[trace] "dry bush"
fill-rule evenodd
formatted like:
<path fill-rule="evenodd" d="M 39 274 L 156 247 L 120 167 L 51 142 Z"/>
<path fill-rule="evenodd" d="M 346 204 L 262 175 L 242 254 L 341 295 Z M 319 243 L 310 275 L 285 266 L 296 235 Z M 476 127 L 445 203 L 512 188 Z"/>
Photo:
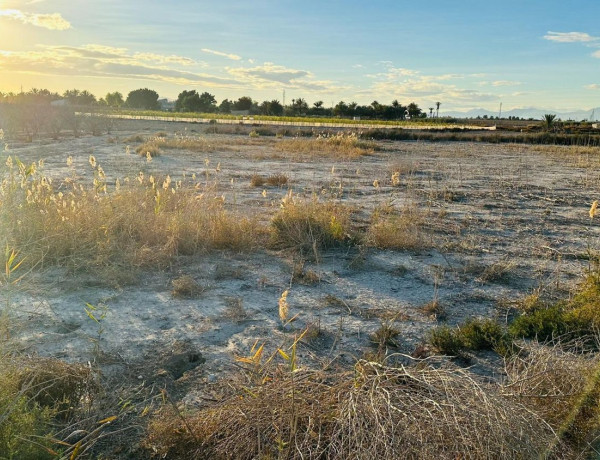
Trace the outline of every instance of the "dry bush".
<path fill-rule="evenodd" d="M 574 404 L 586 387 L 595 369 L 600 364 L 600 357 L 596 354 L 583 353 L 564 349 L 564 344 L 544 345 L 537 342 L 520 343 L 521 351 L 506 362 L 507 381 L 503 388 L 503 393 L 516 399 L 534 410 L 556 428 L 566 419 Z"/>
<path fill-rule="evenodd" d="M 38 172 L 27 172 L 30 168 L 15 165 L 0 189 L 0 223 L 5 231 L 2 236 L 10 246 L 19 249 L 30 265 L 45 263 L 62 265 L 75 269 L 85 269 L 97 274 L 103 269 L 130 271 L 134 267 L 164 266 L 177 255 L 189 255 L 211 249 L 252 250 L 264 241 L 265 231 L 256 221 L 225 211 L 222 198 L 180 183 L 172 183 L 168 176 L 162 181 L 141 175 L 110 190 L 102 170 L 98 165 L 94 166 L 94 183 L 88 187 L 68 181 L 55 185 Z"/>
<path fill-rule="evenodd" d="M 143 135 L 139 134 L 136 134 L 123 139 L 124 144 L 125 143 L 142 143 L 146 141 L 146 139 Z"/>
<path fill-rule="evenodd" d="M 428 236 L 424 227 L 425 223 L 425 217 L 424 213 L 414 206 L 407 205 L 401 210 L 399 214 L 392 210 L 383 211 L 377 208 L 371 217 L 371 224 L 368 233 L 368 241 L 374 246 L 381 249 L 410 250 L 420 250 L 430 246 L 430 242 Z"/>
<path fill-rule="evenodd" d="M 251 177 L 250 184 L 255 187 L 261 187 L 265 185 L 281 187 L 287 184 L 289 179 L 287 175 L 283 174 L 276 174 L 265 177 L 258 174 L 253 174 Z"/>
<path fill-rule="evenodd" d="M 135 151 L 138 155 L 142 156 L 146 156 L 155 157 L 160 156 L 162 152 L 158 144 L 160 144 L 154 140 L 149 141 L 145 142 L 137 147 L 136 147 Z"/>
<path fill-rule="evenodd" d="M 198 296 L 205 291 L 205 288 L 195 281 L 193 277 L 189 275 L 182 275 L 172 281 L 172 286 L 173 288 L 171 292 L 172 296 L 178 298 L 194 298 Z"/>
<path fill-rule="evenodd" d="M 350 235 L 350 209 L 342 205 L 330 202 L 320 202 L 315 198 L 311 200 L 298 200 L 289 193 L 283 201 L 281 210 L 274 216 L 271 222 L 271 243 L 273 247 L 283 249 L 293 249 L 306 254 L 313 253 L 316 257 L 319 250 L 341 246 L 348 243 L 353 239 Z"/>
<path fill-rule="evenodd" d="M 353 371 L 328 374 L 307 370 L 294 373 L 277 371 L 261 385 L 248 388 L 242 385 L 231 398 L 193 413 L 183 415 L 165 407 L 150 424 L 146 447 L 169 458 L 245 459 L 260 458 L 305 459 L 329 458 L 362 459 L 434 458 L 439 459 L 476 458 L 534 459 L 554 438 L 553 433 L 543 421 L 522 406 L 500 396 L 496 387 L 485 385 L 473 379 L 468 372 L 460 369 L 428 366 L 424 361 L 415 366 L 394 368 L 360 360 Z"/>
<path fill-rule="evenodd" d="M 250 185 L 254 187 L 263 187 L 266 182 L 266 178 L 258 174 L 253 174 L 251 177 L 250 181 Z"/>
<path fill-rule="evenodd" d="M 288 184 L 288 176 L 284 174 L 275 174 L 268 176 L 266 179 L 266 185 L 281 187 L 287 184 Z"/>
<path fill-rule="evenodd" d="M 355 159 L 365 155 L 370 155 L 381 149 L 375 141 L 362 140 L 354 133 L 348 134 L 340 133 L 336 135 L 326 135 L 308 139 L 304 138 L 284 139 L 276 144 L 276 148 L 280 151 L 286 153 L 298 153 L 307 158 L 326 158 L 349 159 Z"/>
<path fill-rule="evenodd" d="M 56 431 L 60 425 L 71 421 L 72 416 L 88 409 L 99 388 L 91 371 L 87 366 L 66 363 L 55 359 L 35 357 L 26 357 L 14 354 L 4 355 L 6 350 L 2 350 L 0 358 L 0 454 L 2 458 L 27 459 L 34 459 L 58 458 L 51 453 L 62 448 L 55 441 Z"/>

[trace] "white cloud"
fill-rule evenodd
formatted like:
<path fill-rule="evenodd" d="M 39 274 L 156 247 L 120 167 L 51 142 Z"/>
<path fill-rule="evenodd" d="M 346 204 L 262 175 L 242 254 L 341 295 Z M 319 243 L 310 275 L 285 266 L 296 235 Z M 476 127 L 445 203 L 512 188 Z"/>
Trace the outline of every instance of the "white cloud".
<path fill-rule="evenodd" d="M 310 71 L 290 68 L 269 62 L 266 62 L 262 65 L 248 68 L 244 67 L 227 68 L 227 72 L 237 80 L 247 85 L 256 89 L 277 88 L 284 86 L 288 88 L 302 89 L 317 92 L 324 92 L 329 93 L 340 90 L 344 88 L 328 80 L 316 80 Z"/>
<path fill-rule="evenodd" d="M 502 80 L 492 81 L 492 86 L 496 87 L 515 86 L 521 85 L 522 83 L 518 81 Z"/>
<path fill-rule="evenodd" d="M 596 51 L 593 54 L 592 52 L 592 56 L 596 58 L 600 58 L 600 50 Z"/>
<path fill-rule="evenodd" d="M 595 37 L 583 32 L 556 32 L 548 31 L 547 35 L 544 35 L 544 39 L 552 41 L 564 43 L 587 42 L 592 42 L 600 40 L 600 37 Z"/>
<path fill-rule="evenodd" d="M 600 84 L 588 84 L 590 85 L 585 85 L 584 88 L 590 90 L 600 90 Z"/>
<path fill-rule="evenodd" d="M 5 71 L 26 73 L 50 76 L 78 76 L 108 78 L 126 78 L 168 82 L 184 85 L 201 85 L 211 87 L 222 87 L 237 88 L 241 86 L 238 82 L 233 79 L 205 73 L 177 69 L 176 65 L 189 66 L 195 61 L 186 57 L 170 55 L 162 55 L 151 53 L 132 53 L 124 48 L 116 48 L 99 45 L 86 45 L 79 47 L 58 46 L 54 47 L 39 45 L 35 51 L 16 52 L 0 50 L 0 70 Z"/>
<path fill-rule="evenodd" d="M 205 48 L 202 48 L 201 51 L 205 53 L 219 56 L 228 58 L 229 59 L 238 61 L 242 59 L 239 55 L 222 52 Z"/>
<path fill-rule="evenodd" d="M 66 30 L 71 28 L 71 24 L 58 13 L 48 14 L 39 14 L 27 13 L 14 9 L 4 9 L 0 11 L 0 18 L 3 17 L 10 19 L 19 21 L 24 24 L 29 24 L 51 30 Z"/>
<path fill-rule="evenodd" d="M 447 104 L 457 105 L 490 101 L 497 101 L 498 95 L 487 93 L 464 87 L 466 78 L 474 75 L 447 74 L 437 75 L 426 75 L 419 71 L 413 69 L 397 68 L 389 64 L 385 72 L 369 76 L 375 80 L 369 88 L 358 91 L 357 94 L 366 97 L 397 99 L 404 103 L 412 101 L 422 104 L 432 103 L 432 101 L 443 101 Z M 490 84 L 493 82 L 480 82 L 479 84 Z"/>

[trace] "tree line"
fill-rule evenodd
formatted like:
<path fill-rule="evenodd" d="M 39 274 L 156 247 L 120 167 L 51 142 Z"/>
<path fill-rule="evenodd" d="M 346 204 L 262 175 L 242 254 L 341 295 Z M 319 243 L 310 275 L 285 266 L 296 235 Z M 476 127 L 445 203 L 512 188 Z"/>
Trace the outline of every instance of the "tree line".
<path fill-rule="evenodd" d="M 296 117 L 308 116 L 313 117 L 357 117 L 369 119 L 392 120 L 416 118 L 438 117 L 440 102 L 435 103 L 436 108 L 430 106 L 429 111 L 421 109 L 415 102 L 403 105 L 396 99 L 389 104 L 381 104 L 377 100 L 367 105 L 361 105 L 355 102 L 348 103 L 341 101 L 331 107 L 325 107 L 324 101 L 317 101 L 310 105 L 302 98 L 292 99 L 290 104 L 285 105 L 276 99 L 259 102 L 248 96 L 243 96 L 235 100 L 224 99 L 219 104 L 214 95 L 207 92 L 199 93 L 195 90 L 184 90 L 178 96 L 172 109 L 179 112 L 218 113 L 222 114 L 241 113 L 252 115 L 285 116 Z M 156 91 L 146 88 L 132 90 L 125 98 L 121 92 L 109 92 L 102 98 L 98 99 L 87 90 L 68 90 L 61 94 L 44 89 L 33 89 L 24 93 L 0 93 L 0 103 L 12 103 L 30 105 L 50 104 L 55 101 L 64 101 L 71 106 L 78 106 L 156 110 L 166 109 L 159 103 L 159 96 Z"/>

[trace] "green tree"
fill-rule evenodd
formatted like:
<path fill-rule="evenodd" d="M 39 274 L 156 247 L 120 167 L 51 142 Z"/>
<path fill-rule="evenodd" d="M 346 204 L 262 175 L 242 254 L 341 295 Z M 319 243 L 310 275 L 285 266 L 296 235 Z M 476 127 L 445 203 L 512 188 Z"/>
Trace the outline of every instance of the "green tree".
<path fill-rule="evenodd" d="M 153 90 L 146 88 L 130 91 L 127 97 L 126 104 L 128 107 L 137 109 L 154 110 L 158 110 L 158 100 L 159 96 L 157 92 Z"/>
<path fill-rule="evenodd" d="M 200 103 L 200 112 L 211 113 L 217 110 L 216 100 L 215 96 L 207 92 L 203 92 L 199 97 Z"/>
<path fill-rule="evenodd" d="M 199 98 L 199 94 L 194 90 L 184 90 L 179 94 L 177 99 L 175 103 L 175 110 L 182 112 L 195 112 L 199 111 L 200 102 Z"/>
<path fill-rule="evenodd" d="M 233 103 L 233 110 L 239 111 L 252 110 L 254 104 L 253 100 L 249 97 L 245 96 L 243 96 Z"/>
<path fill-rule="evenodd" d="M 441 102 L 437 102 L 435 103 L 436 107 L 436 118 L 440 117 L 439 116 L 439 107 L 440 109 Z"/>
<path fill-rule="evenodd" d="M 123 95 L 119 92 L 109 93 L 111 92 L 107 93 L 104 99 L 107 105 L 111 107 L 117 108 L 122 106 L 124 103 Z"/>
<path fill-rule="evenodd" d="M 259 109 L 261 114 L 273 116 L 280 116 L 284 113 L 284 108 L 281 103 L 277 100 L 273 100 L 271 101 L 265 101 L 260 104 Z"/>
<path fill-rule="evenodd" d="M 66 99 L 71 105 L 78 106 L 87 106 L 92 105 L 96 103 L 96 97 L 92 94 L 86 90 L 81 91 L 76 89 L 71 90 L 66 90 L 63 95 L 64 99 Z"/>
<path fill-rule="evenodd" d="M 219 113 L 230 114 L 233 106 L 233 103 L 227 99 L 224 99 L 221 103 L 218 108 Z"/>
<path fill-rule="evenodd" d="M 418 106 L 416 103 L 412 102 L 408 105 L 407 110 L 411 118 L 417 118 L 421 116 L 422 111 Z"/>

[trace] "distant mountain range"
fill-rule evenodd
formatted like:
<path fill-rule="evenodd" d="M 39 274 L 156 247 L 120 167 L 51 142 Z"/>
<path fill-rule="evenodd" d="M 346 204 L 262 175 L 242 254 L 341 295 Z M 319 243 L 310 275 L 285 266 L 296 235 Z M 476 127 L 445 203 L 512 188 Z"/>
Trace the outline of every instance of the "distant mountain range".
<path fill-rule="evenodd" d="M 594 121 L 600 120 L 600 107 L 587 110 L 578 110 L 570 112 L 563 112 L 555 110 L 531 107 L 529 108 L 524 108 L 502 111 L 501 118 L 507 118 L 511 116 L 527 119 L 532 118 L 538 120 L 542 119 L 545 114 L 554 114 L 562 120 L 572 120 L 579 121 L 583 120 Z M 451 111 L 440 113 L 440 116 L 446 116 L 460 118 L 472 118 L 483 117 L 484 115 L 496 117 L 499 115 L 498 111 L 492 111 L 481 108 L 477 108 L 465 112 Z M 593 120 L 591 119 L 593 111 Z"/>

